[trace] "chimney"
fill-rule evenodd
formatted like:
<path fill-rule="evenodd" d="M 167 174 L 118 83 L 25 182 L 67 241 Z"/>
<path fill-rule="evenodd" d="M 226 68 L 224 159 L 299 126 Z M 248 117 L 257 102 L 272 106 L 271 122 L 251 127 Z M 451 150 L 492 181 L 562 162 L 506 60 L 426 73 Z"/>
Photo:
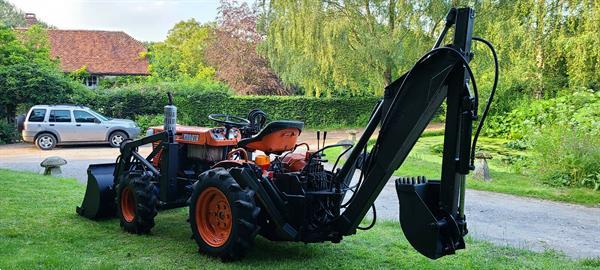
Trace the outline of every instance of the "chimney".
<path fill-rule="evenodd" d="M 30 27 L 38 22 L 35 14 L 33 13 L 25 13 L 25 16 L 24 16 L 26 23 L 26 27 Z"/>

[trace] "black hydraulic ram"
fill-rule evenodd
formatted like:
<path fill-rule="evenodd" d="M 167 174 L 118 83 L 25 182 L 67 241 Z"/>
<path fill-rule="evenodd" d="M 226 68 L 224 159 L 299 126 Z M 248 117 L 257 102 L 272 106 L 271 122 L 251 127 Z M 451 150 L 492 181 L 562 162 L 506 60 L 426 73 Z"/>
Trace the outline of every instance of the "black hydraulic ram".
<path fill-rule="evenodd" d="M 474 12 L 471 8 L 452 8 L 448 15 L 445 29 L 433 49 L 419 60 L 412 69 L 386 88 L 384 101 L 378 105 L 364 133 L 352 151 L 347 161 L 336 176 L 336 181 L 343 183 L 346 187 L 350 186 L 350 175 L 356 168 L 357 160 L 377 126 L 381 127 L 376 143 L 361 166 L 365 177 L 346 209 L 332 225 L 340 235 L 349 235 L 354 233 L 379 194 L 394 172 L 403 162 L 443 101 L 447 102 L 446 120 L 441 179 L 427 181 L 424 177 L 400 178 L 395 181 L 400 204 L 400 222 L 407 239 L 419 252 L 432 259 L 453 253 L 458 249 L 464 248 L 463 236 L 467 234 L 465 217 L 463 211 L 465 176 L 472 169 L 470 165 L 471 125 L 477 114 L 476 98 L 469 92 L 468 83 L 472 75 L 468 66 L 471 56 L 471 40 Z M 451 25 L 455 25 L 453 44 L 445 47 L 438 47 Z"/>

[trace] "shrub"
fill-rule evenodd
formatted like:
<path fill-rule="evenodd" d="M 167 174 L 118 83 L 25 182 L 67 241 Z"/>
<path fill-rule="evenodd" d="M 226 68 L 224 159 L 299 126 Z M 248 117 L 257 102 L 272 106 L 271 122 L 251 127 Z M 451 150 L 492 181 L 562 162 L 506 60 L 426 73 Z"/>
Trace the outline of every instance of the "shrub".
<path fill-rule="evenodd" d="M 548 183 L 555 186 L 578 186 L 591 187 L 597 190 L 600 188 L 600 137 L 568 126 L 560 125 L 554 125 L 543 129 L 532 137 L 532 149 L 534 152 L 532 159 L 533 165 L 541 175 L 543 180 Z"/>
<path fill-rule="evenodd" d="M 149 127 L 156 126 L 162 126 L 163 124 L 164 115 L 157 114 L 155 115 L 143 115 L 137 116 L 135 117 L 135 121 L 137 124 L 141 129 L 142 133 L 144 133 Z"/>
<path fill-rule="evenodd" d="M 266 112 L 271 120 L 297 120 L 305 122 L 307 127 L 316 128 L 332 128 L 365 126 L 379 97 L 367 97 L 353 98 L 347 97 L 325 98 L 319 98 L 299 96 L 235 96 L 225 89 L 221 89 L 214 85 L 203 88 L 196 88 L 167 83 L 147 87 L 141 86 L 135 86 L 130 89 L 111 89 L 94 91 L 90 94 L 74 97 L 73 103 L 86 105 L 110 117 L 129 118 L 137 118 L 146 115 L 141 121 L 149 121 L 153 115 L 161 115 L 167 102 L 166 91 L 173 91 L 176 104 L 178 108 L 179 123 L 208 126 L 215 124 L 206 117 L 212 113 L 223 113 L 244 116 L 252 109 L 259 108 Z"/>
<path fill-rule="evenodd" d="M 135 117 L 135 121 L 142 131 L 142 135 L 144 135 L 144 133 L 149 127 L 158 126 L 163 126 L 164 122 L 164 115 L 162 114 L 156 114 L 152 115 L 140 115 Z M 178 124 L 183 125 L 189 125 L 190 121 L 188 120 L 186 116 L 178 115 L 177 122 Z"/>
<path fill-rule="evenodd" d="M 0 145 L 3 144 L 8 144 L 13 142 L 17 140 L 18 138 L 18 133 L 16 129 L 16 127 L 14 123 L 10 123 L 4 119 L 0 119 Z"/>
<path fill-rule="evenodd" d="M 519 139 L 517 140 L 513 140 L 505 142 L 504 145 L 506 148 L 516 150 L 525 150 L 529 148 L 530 146 L 527 140 Z"/>
<path fill-rule="evenodd" d="M 537 100 L 529 102 L 524 102 L 519 106 L 507 114 L 503 115 L 496 115 L 490 118 L 490 120 L 484 131 L 488 136 L 499 136 L 514 139 L 521 139 L 527 137 L 528 134 L 532 134 L 551 125 L 559 125 L 572 128 L 576 128 L 582 132 L 600 136 L 600 98 L 600 92 L 594 93 L 590 91 L 580 91 L 574 93 L 547 100 Z"/>
<path fill-rule="evenodd" d="M 443 143 L 438 143 L 430 146 L 431 152 L 435 154 L 439 154 L 439 155 L 443 154 Z"/>
<path fill-rule="evenodd" d="M 193 124 L 213 124 L 205 117 L 210 113 L 225 113 L 239 115 L 244 115 L 252 109 L 259 108 L 266 112 L 271 120 L 280 119 L 297 120 L 302 121 L 310 128 L 325 127 L 332 128 L 362 126 L 366 124 L 373 108 L 378 99 L 374 98 L 319 98 L 296 96 L 220 96 L 214 93 L 198 97 L 192 94 L 177 104 L 183 113 L 187 113 Z"/>

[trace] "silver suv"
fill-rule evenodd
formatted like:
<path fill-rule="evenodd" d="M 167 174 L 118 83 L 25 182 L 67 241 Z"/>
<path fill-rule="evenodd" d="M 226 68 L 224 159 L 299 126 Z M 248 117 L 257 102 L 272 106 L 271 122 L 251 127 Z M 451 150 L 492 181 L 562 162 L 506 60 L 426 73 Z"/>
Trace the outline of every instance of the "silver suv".
<path fill-rule="evenodd" d="M 36 105 L 31 108 L 24 119 L 22 127 L 22 137 L 25 142 L 33 142 L 40 150 L 49 150 L 54 148 L 58 144 L 108 143 L 113 147 L 118 147 L 126 139 L 130 138 L 134 139 L 140 134 L 140 129 L 133 120 L 121 119 L 114 119 L 106 117 L 84 106 L 66 105 Z"/>

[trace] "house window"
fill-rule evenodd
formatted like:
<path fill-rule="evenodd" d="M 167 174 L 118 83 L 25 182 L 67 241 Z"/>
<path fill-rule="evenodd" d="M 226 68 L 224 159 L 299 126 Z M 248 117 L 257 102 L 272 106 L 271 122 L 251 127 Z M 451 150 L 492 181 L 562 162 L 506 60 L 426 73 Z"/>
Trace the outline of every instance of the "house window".
<path fill-rule="evenodd" d="M 87 87 L 92 88 L 96 88 L 98 84 L 98 76 L 94 75 L 92 75 L 85 78 L 84 83 Z"/>

